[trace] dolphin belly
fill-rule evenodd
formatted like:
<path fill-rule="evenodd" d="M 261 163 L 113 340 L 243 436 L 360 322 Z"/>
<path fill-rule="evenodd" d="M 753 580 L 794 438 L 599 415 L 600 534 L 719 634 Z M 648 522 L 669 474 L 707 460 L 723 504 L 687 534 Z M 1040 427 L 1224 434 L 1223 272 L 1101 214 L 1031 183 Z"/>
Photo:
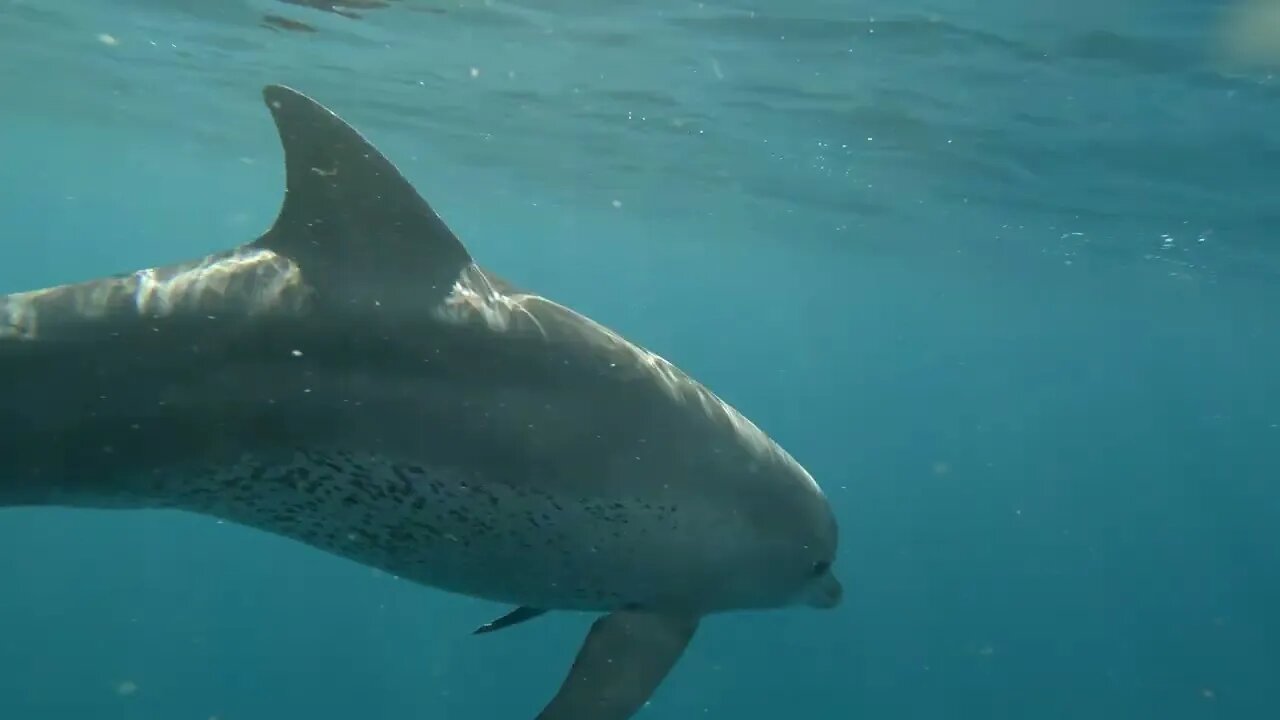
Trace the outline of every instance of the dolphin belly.
<path fill-rule="evenodd" d="M 482 469 L 390 457 L 366 450 L 259 446 L 243 452 L 233 440 L 222 452 L 209 452 L 225 441 L 210 431 L 204 457 L 194 462 L 179 457 L 190 450 L 180 420 L 170 417 L 152 432 L 129 420 L 109 420 L 110 432 L 102 432 L 87 420 L 88 427 L 51 434 L 10 433 L 0 446 L 7 459 L 0 485 L 0 506 L 55 506 L 121 509 L 171 509 L 211 516 L 281 536 L 421 584 L 499 602 L 540 607 L 601 611 L 652 604 L 666 582 L 655 570 L 662 560 L 642 541 L 667 533 L 666 541 L 677 541 L 678 522 L 666 505 L 554 494 L 531 483 L 508 483 L 486 477 Z M 118 428 L 128 428 L 133 437 L 122 437 Z"/>
<path fill-rule="evenodd" d="M 645 571 L 644 547 L 635 535 L 671 530 L 667 512 L 609 501 L 559 497 L 533 488 L 489 481 L 463 469 L 395 460 L 367 453 L 328 449 L 299 451 L 272 457 L 245 456 L 236 462 L 214 468 L 173 473 L 160 490 L 156 504 L 210 515 L 277 534 L 425 585 L 516 605 L 598 611 L 648 604 L 655 584 Z"/>

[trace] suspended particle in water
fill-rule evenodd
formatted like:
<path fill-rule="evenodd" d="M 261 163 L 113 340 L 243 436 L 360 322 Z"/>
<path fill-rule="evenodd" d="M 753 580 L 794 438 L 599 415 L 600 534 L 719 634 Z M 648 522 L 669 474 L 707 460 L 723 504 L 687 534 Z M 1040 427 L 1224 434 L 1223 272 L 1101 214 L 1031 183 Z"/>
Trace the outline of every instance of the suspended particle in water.
<path fill-rule="evenodd" d="M 116 687 L 116 694 L 122 697 L 126 697 L 134 695 L 138 690 L 138 686 L 135 682 L 129 681 L 122 681 Z"/>
<path fill-rule="evenodd" d="M 97 34 L 97 40 L 101 43 L 108 46 L 116 46 L 119 44 L 119 40 L 110 34 L 104 33 Z"/>

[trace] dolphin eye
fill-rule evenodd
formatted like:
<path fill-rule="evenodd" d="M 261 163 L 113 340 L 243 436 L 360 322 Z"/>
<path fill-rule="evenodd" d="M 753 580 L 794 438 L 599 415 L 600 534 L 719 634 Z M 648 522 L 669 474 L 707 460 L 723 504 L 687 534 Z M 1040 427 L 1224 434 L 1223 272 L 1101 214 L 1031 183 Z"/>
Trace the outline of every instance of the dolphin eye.
<path fill-rule="evenodd" d="M 812 573 L 815 577 L 823 575 L 830 570 L 831 563 L 826 561 L 818 561 L 813 564 Z"/>

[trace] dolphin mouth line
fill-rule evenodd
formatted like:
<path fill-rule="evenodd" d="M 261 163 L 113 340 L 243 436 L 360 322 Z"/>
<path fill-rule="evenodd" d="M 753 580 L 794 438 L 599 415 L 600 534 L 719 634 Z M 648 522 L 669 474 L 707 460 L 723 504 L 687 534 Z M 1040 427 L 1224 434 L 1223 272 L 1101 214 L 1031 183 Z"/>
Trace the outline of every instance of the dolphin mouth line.
<path fill-rule="evenodd" d="M 809 586 L 805 595 L 805 604 L 818 609 L 831 609 L 841 606 L 844 595 L 844 589 L 842 583 L 831 573 L 827 573 Z"/>

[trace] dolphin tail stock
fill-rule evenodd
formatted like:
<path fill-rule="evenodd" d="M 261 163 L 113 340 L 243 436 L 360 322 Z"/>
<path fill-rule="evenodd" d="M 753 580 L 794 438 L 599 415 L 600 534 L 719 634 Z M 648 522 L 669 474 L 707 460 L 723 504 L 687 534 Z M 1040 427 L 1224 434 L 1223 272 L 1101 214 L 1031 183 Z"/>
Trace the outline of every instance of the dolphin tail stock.
<path fill-rule="evenodd" d="M 31 504 L 31 500 L 27 497 L 30 493 L 24 492 L 23 487 L 16 477 L 13 477 L 6 473 L 0 473 L 0 508 L 19 506 Z"/>
<path fill-rule="evenodd" d="M 6 378 L 0 385 L 0 508 L 45 505 L 50 503 L 55 484 L 52 472 L 43 472 L 41 462 L 49 448 L 29 431 L 32 419 L 20 408 L 39 407 L 39 397 L 32 394 L 32 378 L 49 367 L 48 358 L 14 332 L 6 333 L 4 318 L 8 297 L 0 295 L 0 377 Z M 56 464 L 59 458 L 45 464 Z"/>
<path fill-rule="evenodd" d="M 556 695 L 535 720 L 628 720 L 642 707 L 681 656 L 698 627 L 699 617 L 690 616 L 621 611 L 603 616 L 594 622 L 566 678 Z"/>

